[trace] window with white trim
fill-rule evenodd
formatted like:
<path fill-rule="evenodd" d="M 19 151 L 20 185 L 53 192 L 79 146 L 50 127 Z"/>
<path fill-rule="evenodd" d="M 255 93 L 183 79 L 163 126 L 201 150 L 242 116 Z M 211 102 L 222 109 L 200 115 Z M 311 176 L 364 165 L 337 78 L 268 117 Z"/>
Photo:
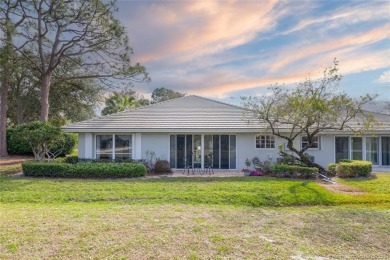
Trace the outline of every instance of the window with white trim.
<path fill-rule="evenodd" d="M 132 159 L 132 135 L 118 135 L 115 134 L 111 135 L 96 135 L 96 159 L 100 159 L 111 160 L 115 159 L 124 160 Z"/>
<path fill-rule="evenodd" d="M 319 149 L 320 147 L 320 140 L 319 136 L 314 136 L 313 139 L 313 143 L 309 148 Z M 308 143 L 308 137 L 306 136 L 302 136 L 301 143 L 301 148 L 303 149 Z"/>
<path fill-rule="evenodd" d="M 275 148 L 275 140 L 273 135 L 256 135 L 256 148 L 261 149 L 271 148 Z"/>

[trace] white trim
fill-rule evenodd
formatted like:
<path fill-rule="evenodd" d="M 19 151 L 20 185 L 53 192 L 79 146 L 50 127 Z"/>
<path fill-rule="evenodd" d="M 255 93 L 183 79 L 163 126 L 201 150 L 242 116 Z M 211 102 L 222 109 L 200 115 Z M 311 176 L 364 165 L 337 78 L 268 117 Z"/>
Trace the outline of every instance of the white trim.
<path fill-rule="evenodd" d="M 271 134 L 255 133 L 254 136 L 254 146 L 255 150 L 275 150 L 276 148 L 276 140 L 275 136 Z M 268 136 L 273 137 L 274 141 L 274 147 L 272 148 L 257 148 L 257 136 Z"/>
<path fill-rule="evenodd" d="M 132 157 L 137 160 L 142 159 L 142 134 L 140 133 L 135 133 L 134 135 L 133 133 L 134 142 L 132 144 Z"/>
<path fill-rule="evenodd" d="M 317 135 L 313 137 L 317 137 L 318 139 L 317 143 L 317 147 L 311 148 L 310 147 L 305 151 L 320 151 L 321 149 L 321 135 Z M 303 140 L 302 142 L 303 137 L 307 137 L 303 135 L 301 135 L 300 142 L 300 149 L 304 148 L 302 146 Z"/>

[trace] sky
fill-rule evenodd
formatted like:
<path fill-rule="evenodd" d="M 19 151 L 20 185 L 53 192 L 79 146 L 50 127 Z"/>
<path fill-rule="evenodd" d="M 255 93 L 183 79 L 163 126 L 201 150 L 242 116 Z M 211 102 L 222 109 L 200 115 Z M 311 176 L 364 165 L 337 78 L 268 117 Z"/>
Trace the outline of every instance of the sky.
<path fill-rule="evenodd" d="M 194 94 L 234 104 L 240 104 L 240 96 L 258 96 L 267 95 L 269 86 L 275 84 L 283 84 L 287 87 L 292 87 L 309 75 L 313 78 L 320 77 L 324 68 L 333 64 L 333 59 L 337 58 L 343 78 L 340 84 L 340 91 L 344 91 L 353 97 L 358 97 L 367 93 L 378 94 L 378 100 L 390 101 L 390 1 L 348 1 L 344 0 L 310 1 L 293 0 L 289 1 L 232 1 L 228 0 L 214 1 L 128 1 L 122 0 L 117 3 L 118 11 L 117 16 L 127 30 L 131 46 L 134 51 L 133 62 L 138 62 L 145 66 L 151 78 L 150 84 L 135 83 L 134 89 L 148 98 L 155 88 L 164 87 L 190 95 Z"/>

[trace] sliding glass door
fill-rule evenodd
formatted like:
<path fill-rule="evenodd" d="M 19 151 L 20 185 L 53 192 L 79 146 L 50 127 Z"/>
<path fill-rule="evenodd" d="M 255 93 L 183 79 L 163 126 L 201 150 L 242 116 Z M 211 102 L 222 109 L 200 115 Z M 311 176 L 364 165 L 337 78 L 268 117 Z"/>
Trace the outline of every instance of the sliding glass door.
<path fill-rule="evenodd" d="M 366 137 L 366 159 L 367 161 L 371 161 L 373 165 L 378 165 L 379 163 L 379 138 L 375 137 Z"/>
<path fill-rule="evenodd" d="M 390 166 L 390 137 L 381 137 L 381 141 L 382 159 L 382 165 L 385 166 Z"/>
<path fill-rule="evenodd" d="M 212 157 L 213 159 L 212 163 L 214 169 L 236 169 L 236 135 L 170 135 L 170 162 L 171 168 L 183 168 L 187 167 L 200 168 L 204 168 L 208 158 Z"/>
<path fill-rule="evenodd" d="M 335 140 L 335 156 L 336 162 L 338 162 L 342 159 L 349 159 L 349 137 L 336 137 Z"/>

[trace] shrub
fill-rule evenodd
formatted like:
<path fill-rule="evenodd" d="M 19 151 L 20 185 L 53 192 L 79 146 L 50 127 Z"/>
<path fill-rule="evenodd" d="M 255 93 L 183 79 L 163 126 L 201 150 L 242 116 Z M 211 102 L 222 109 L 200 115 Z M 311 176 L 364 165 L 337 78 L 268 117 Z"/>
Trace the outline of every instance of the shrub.
<path fill-rule="evenodd" d="M 154 173 L 169 173 L 173 172 L 171 170 L 170 163 L 166 160 L 157 160 L 154 165 Z"/>
<path fill-rule="evenodd" d="M 130 163 L 145 164 L 144 161 L 145 160 L 139 159 L 141 160 L 131 159 L 117 159 L 113 160 L 105 159 L 96 159 L 82 158 L 78 158 L 78 156 L 67 156 L 64 162 L 67 163 L 71 164 L 84 163 Z"/>
<path fill-rule="evenodd" d="M 327 170 L 333 174 L 336 174 L 336 163 L 330 163 L 329 165 L 328 163 Z"/>
<path fill-rule="evenodd" d="M 260 170 L 252 170 L 251 172 L 250 170 L 249 176 L 262 176 L 265 174 Z"/>
<path fill-rule="evenodd" d="M 52 153 L 53 152 L 61 150 L 61 153 L 58 155 L 60 156 L 64 156 L 71 153 L 74 149 L 77 143 L 77 136 L 76 134 L 68 133 L 64 133 L 64 142 L 62 146 L 59 146 L 58 144 L 51 148 Z"/>
<path fill-rule="evenodd" d="M 349 160 L 349 162 L 347 161 L 337 163 L 336 168 L 336 174 L 337 176 L 342 178 L 349 177 L 353 177 L 366 176 L 370 174 L 372 170 L 372 163 L 368 161 L 353 160 Z"/>
<path fill-rule="evenodd" d="M 318 168 L 294 165 L 282 164 L 275 164 L 275 165 L 271 167 L 271 171 L 275 177 L 284 177 L 303 178 L 315 178 L 318 172 Z"/>
<path fill-rule="evenodd" d="M 38 177 L 51 177 L 74 178 L 114 178 L 137 177 L 145 176 L 146 172 L 146 168 L 143 164 L 123 163 L 84 163 L 72 164 L 53 162 L 22 162 L 22 168 L 24 175 Z"/>
<path fill-rule="evenodd" d="M 7 148 L 9 153 L 12 154 L 28 155 L 32 155 L 32 149 L 28 142 L 24 140 L 20 134 L 20 130 L 21 130 L 19 126 L 14 127 L 16 128 L 8 128 L 7 131 Z"/>
<path fill-rule="evenodd" d="M 48 151 L 51 154 L 55 154 L 55 156 L 62 156 L 71 153 L 75 146 L 77 142 L 77 138 L 75 134 L 65 133 L 59 128 L 48 123 L 36 122 L 29 122 L 31 123 L 22 124 L 15 126 L 17 127 L 7 129 L 7 138 L 8 152 L 11 154 L 33 154 L 33 149 L 30 144 L 31 142 L 37 151 L 37 146 L 43 143 L 50 148 Z"/>

